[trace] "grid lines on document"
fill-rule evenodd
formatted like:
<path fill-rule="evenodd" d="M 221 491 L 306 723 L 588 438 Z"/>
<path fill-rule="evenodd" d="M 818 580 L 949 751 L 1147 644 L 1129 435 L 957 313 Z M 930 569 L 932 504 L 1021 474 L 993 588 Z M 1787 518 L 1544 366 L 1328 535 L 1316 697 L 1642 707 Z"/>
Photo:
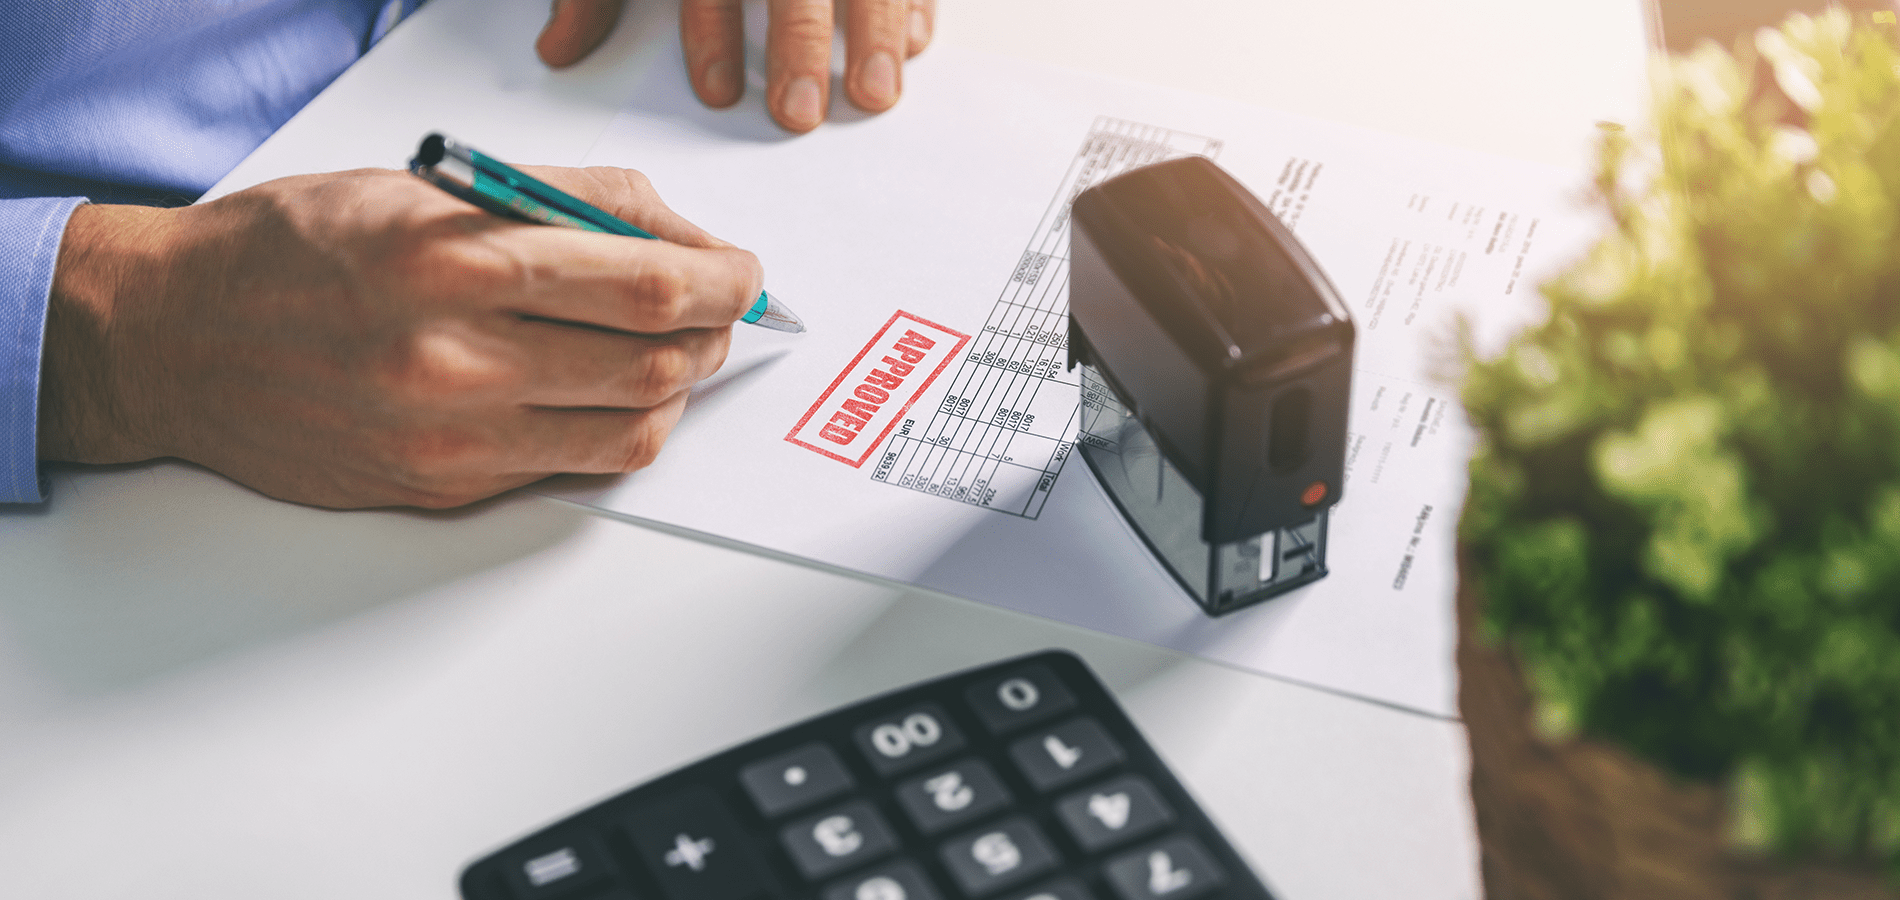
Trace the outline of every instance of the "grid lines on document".
<path fill-rule="evenodd" d="M 1077 423 L 1078 383 L 1066 372 L 1070 204 L 1081 191 L 1129 169 L 1186 155 L 1216 156 L 1220 141 L 1110 117 L 1097 118 L 977 337 L 971 343 L 932 411 L 903 420 L 873 471 L 873 480 L 1032 519 L 1038 516 L 1070 451 Z"/>

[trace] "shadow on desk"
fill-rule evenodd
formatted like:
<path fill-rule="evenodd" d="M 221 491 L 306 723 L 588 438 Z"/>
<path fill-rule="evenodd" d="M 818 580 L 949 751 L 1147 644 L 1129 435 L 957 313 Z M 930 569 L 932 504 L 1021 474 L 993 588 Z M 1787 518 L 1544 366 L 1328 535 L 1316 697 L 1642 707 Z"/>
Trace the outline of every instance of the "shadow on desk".
<path fill-rule="evenodd" d="M 581 527 L 585 511 L 508 496 L 450 512 L 385 510 L 338 512 L 273 501 L 187 463 L 164 462 L 133 466 L 55 470 L 51 502 L 41 507 L 0 507 L 0 568 L 7 589 L 0 591 L 0 660 L 9 675 L 36 682 L 38 692 L 73 700 L 129 689 L 162 676 L 325 626 L 554 546 Z"/>

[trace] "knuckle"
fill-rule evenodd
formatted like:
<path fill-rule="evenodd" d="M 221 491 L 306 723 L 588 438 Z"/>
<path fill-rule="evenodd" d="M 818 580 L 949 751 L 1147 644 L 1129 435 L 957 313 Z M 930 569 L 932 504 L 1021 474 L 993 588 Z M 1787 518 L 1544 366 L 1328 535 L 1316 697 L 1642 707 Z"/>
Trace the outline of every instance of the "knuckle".
<path fill-rule="evenodd" d="M 636 387 L 636 397 L 641 407 L 660 402 L 691 383 L 693 374 L 690 354 L 681 346 L 666 344 L 654 348 L 645 355 L 640 379 Z"/>
<path fill-rule="evenodd" d="M 548 274 L 511 249 L 507 241 L 498 239 L 498 232 L 517 226 L 489 216 L 471 215 L 422 223 L 412 229 L 399 229 L 380 239 L 388 249 L 380 254 L 378 273 L 386 294 L 416 308 L 456 310 L 477 308 L 505 297 L 521 295 Z"/>
<path fill-rule="evenodd" d="M 876 3 L 855 3 L 851 9 L 853 37 L 868 41 L 865 50 L 880 48 L 902 50 L 908 39 L 908 17 L 911 7 L 907 0 L 882 0 Z"/>
<path fill-rule="evenodd" d="M 625 194 L 641 200 L 657 200 L 657 194 L 649 177 L 639 170 L 610 166 L 591 166 L 578 171 L 581 178 L 586 184 L 584 199 L 606 207 L 618 206 Z"/>
<path fill-rule="evenodd" d="M 385 389 L 397 400 L 411 407 L 438 407 L 452 403 L 461 397 L 494 393 L 519 385 L 525 376 L 519 365 L 484 350 L 469 336 L 437 330 L 426 330 L 410 336 L 399 343 L 385 368 Z"/>
<path fill-rule="evenodd" d="M 802 44 L 829 43 L 833 32 L 833 18 L 829 3 L 796 3 L 775 14 L 772 21 L 774 28 L 783 39 Z"/>
<path fill-rule="evenodd" d="M 632 191 L 646 195 L 652 195 L 656 193 L 651 180 L 646 174 L 641 171 L 632 169 L 617 169 L 627 188 Z"/>
<path fill-rule="evenodd" d="M 688 288 L 686 279 L 679 271 L 669 266 L 650 264 L 643 267 L 632 283 L 631 305 L 642 312 L 642 317 L 649 325 L 666 330 L 670 324 L 679 320 L 684 313 Z"/>
<path fill-rule="evenodd" d="M 617 461 L 618 471 L 624 473 L 636 471 L 652 464 L 657 458 L 665 439 L 665 431 L 652 421 L 651 417 L 643 416 L 637 419 L 635 425 L 629 429 L 624 438 Z"/>

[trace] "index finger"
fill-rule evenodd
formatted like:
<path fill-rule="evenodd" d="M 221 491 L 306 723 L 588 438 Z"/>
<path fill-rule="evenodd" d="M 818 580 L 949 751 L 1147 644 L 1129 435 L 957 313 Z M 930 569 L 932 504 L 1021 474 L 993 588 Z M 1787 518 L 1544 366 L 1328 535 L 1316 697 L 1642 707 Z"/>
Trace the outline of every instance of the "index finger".
<path fill-rule="evenodd" d="M 604 166 L 577 168 L 534 166 L 518 166 L 521 171 L 564 191 L 667 242 L 701 248 L 729 248 L 735 246 L 712 235 L 671 209 L 659 196 L 645 175 L 635 170 Z"/>
<path fill-rule="evenodd" d="M 661 334 L 696 328 L 714 328 L 730 325 L 749 310 L 762 291 L 762 272 L 755 256 L 735 247 L 692 247 L 666 241 L 535 226 L 523 225 L 494 231 L 492 238 L 510 261 L 511 295 L 498 304 L 517 314 L 640 334 Z"/>

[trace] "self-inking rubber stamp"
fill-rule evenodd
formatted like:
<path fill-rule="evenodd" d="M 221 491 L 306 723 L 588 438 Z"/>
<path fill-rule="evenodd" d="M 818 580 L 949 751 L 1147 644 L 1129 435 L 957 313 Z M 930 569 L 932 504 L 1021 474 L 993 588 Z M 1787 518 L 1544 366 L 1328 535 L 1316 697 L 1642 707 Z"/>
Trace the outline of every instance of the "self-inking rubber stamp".
<path fill-rule="evenodd" d="M 1130 171 L 1081 193 L 1072 206 L 1069 368 L 1081 365 L 1082 415 L 1078 439 L 1083 457 L 1125 517 L 1206 612 L 1218 616 L 1325 577 L 1328 512 L 1341 496 L 1355 328 L 1335 289 L 1292 233 L 1237 181 L 1203 157 L 1185 157 Z"/>

